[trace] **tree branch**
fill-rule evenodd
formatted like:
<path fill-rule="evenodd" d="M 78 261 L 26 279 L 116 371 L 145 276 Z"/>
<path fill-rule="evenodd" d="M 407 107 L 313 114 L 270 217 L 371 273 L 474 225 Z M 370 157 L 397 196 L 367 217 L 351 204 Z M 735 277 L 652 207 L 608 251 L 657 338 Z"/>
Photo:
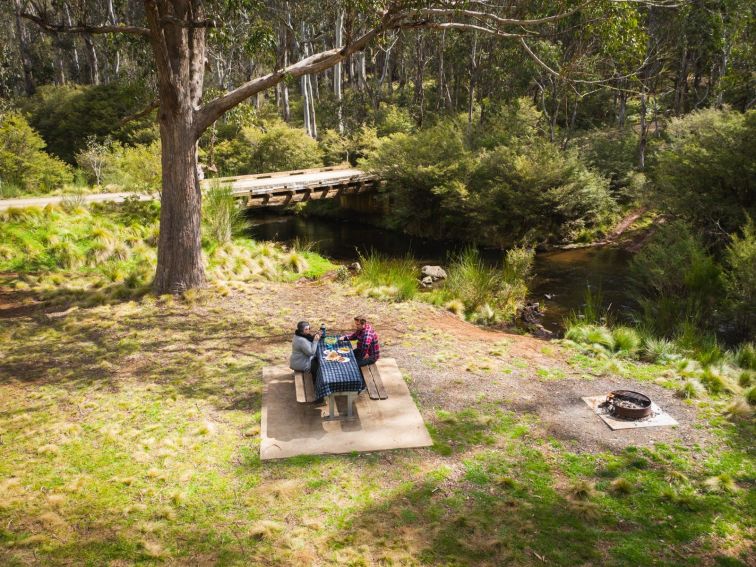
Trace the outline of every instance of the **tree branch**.
<path fill-rule="evenodd" d="M 198 137 L 214 122 L 227 111 L 248 98 L 279 83 L 287 77 L 297 78 L 303 75 L 321 72 L 332 67 L 345 59 L 350 55 L 363 49 L 377 36 L 387 30 L 402 26 L 399 22 L 385 19 L 380 25 L 369 31 L 347 46 L 336 48 L 311 55 L 291 65 L 250 81 L 227 93 L 209 102 L 196 111 L 195 118 L 196 137 Z"/>
<path fill-rule="evenodd" d="M 137 120 L 147 115 L 151 112 L 159 107 L 160 102 L 159 98 L 156 98 L 145 107 L 145 108 L 138 112 L 127 116 L 121 119 L 117 125 L 122 126 L 134 120 Z"/>
<path fill-rule="evenodd" d="M 417 14 L 422 14 L 430 16 L 465 16 L 477 19 L 488 20 L 498 25 L 506 25 L 533 26 L 558 20 L 571 16 L 581 10 L 594 0 L 587 0 L 571 10 L 554 15 L 536 19 L 503 18 L 491 13 L 487 12 L 458 8 L 435 8 L 421 9 L 415 12 Z"/>
<path fill-rule="evenodd" d="M 71 26 L 60 24 L 55 24 L 37 15 L 26 13 L 20 13 L 20 16 L 35 23 L 43 29 L 50 32 L 61 33 L 82 33 L 97 34 L 122 33 L 145 36 L 149 36 L 149 29 L 136 26 L 122 25 L 101 25 L 103 26 L 83 25 Z"/>

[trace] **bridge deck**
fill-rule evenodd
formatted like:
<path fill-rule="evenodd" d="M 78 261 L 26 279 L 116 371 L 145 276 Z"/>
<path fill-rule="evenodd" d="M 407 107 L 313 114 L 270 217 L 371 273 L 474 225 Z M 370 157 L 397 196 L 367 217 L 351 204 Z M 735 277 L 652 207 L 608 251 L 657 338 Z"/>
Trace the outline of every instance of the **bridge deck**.
<path fill-rule="evenodd" d="M 231 186 L 233 194 L 241 198 L 248 197 L 247 205 L 252 207 L 282 205 L 304 200 L 336 197 L 340 194 L 352 194 L 375 190 L 379 181 L 377 177 L 358 169 L 345 166 L 330 167 L 210 179 L 202 181 L 203 190 L 215 183 L 227 184 Z M 115 193 L 98 193 L 82 195 L 75 200 L 85 203 L 104 202 L 108 201 L 121 202 L 128 198 L 136 197 L 143 201 L 157 198 L 157 194 L 141 194 L 130 192 L 117 192 Z M 72 196 L 49 196 L 43 197 L 0 200 L 0 210 L 14 207 L 45 206 L 49 204 L 60 204 Z"/>

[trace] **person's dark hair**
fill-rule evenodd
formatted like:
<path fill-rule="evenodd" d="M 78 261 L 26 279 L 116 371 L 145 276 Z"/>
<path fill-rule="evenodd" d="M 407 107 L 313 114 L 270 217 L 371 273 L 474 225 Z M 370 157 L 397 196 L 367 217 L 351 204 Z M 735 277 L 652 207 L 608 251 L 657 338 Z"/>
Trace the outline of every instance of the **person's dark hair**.
<path fill-rule="evenodd" d="M 305 321 L 301 321 L 297 323 L 297 327 L 296 330 L 298 334 L 303 334 L 305 329 L 305 328 L 310 327 L 310 326 L 309 322 Z"/>
<path fill-rule="evenodd" d="M 363 315 L 359 315 L 354 317 L 354 320 L 358 322 L 363 325 L 366 324 L 367 320 L 366 317 L 362 316 Z"/>

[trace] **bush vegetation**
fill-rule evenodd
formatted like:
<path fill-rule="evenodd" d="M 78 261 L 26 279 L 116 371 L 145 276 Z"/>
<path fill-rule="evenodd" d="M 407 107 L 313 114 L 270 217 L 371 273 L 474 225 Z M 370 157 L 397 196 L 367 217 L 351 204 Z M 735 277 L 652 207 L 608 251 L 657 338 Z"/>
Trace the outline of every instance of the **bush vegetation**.
<path fill-rule="evenodd" d="M 463 318 L 477 323 L 489 325 L 512 321 L 518 309 L 524 305 L 532 272 L 534 251 L 521 248 L 514 248 L 508 251 L 501 266 L 489 265 L 483 261 L 477 249 L 470 247 L 457 254 L 450 263 L 447 279 L 430 292 L 418 294 L 420 273 L 416 261 L 410 256 L 399 259 L 386 257 L 374 251 L 360 256 L 361 272 L 355 279 L 356 291 L 365 296 L 394 301 L 404 301 L 415 297 L 444 307 Z"/>
<path fill-rule="evenodd" d="M 410 133 L 398 132 L 380 140 L 377 149 L 370 153 L 364 165 L 384 176 L 394 196 L 392 222 L 411 233 L 435 237 L 442 236 L 497 245 L 510 245 L 514 242 L 550 242 L 584 237 L 605 224 L 614 210 L 614 203 L 609 193 L 607 180 L 584 166 L 575 151 L 564 152 L 535 133 L 539 115 L 529 102 L 522 100 L 491 116 L 484 129 L 469 130 L 463 117 L 439 119 L 433 126 Z"/>
<path fill-rule="evenodd" d="M 58 159 L 49 155 L 44 151 L 46 146 L 45 141 L 28 123 L 23 116 L 15 112 L 0 113 L 0 197 L 18 196 L 22 193 L 46 193 L 72 181 L 73 177 L 70 167 Z"/>
<path fill-rule="evenodd" d="M 691 113 L 685 117 L 672 119 L 666 131 L 666 143 L 655 155 L 651 169 L 656 198 L 662 200 L 662 206 L 675 215 L 689 222 L 695 232 L 703 234 L 707 242 L 721 242 L 746 224 L 748 217 L 756 218 L 756 201 L 753 197 L 753 188 L 756 184 L 756 170 L 753 166 L 753 149 L 756 145 L 756 110 L 743 113 L 725 110 L 708 109 Z"/>
<path fill-rule="evenodd" d="M 152 97 L 149 86 L 138 79 L 99 85 L 66 85 L 62 86 L 46 85 L 39 88 L 34 95 L 19 101 L 21 111 L 46 142 L 48 151 L 69 164 L 74 164 L 76 154 L 85 148 L 91 137 L 101 141 L 108 137 L 125 145 L 149 144 L 158 139 L 158 131 L 152 114 L 122 124 L 122 119 L 144 108 Z"/>

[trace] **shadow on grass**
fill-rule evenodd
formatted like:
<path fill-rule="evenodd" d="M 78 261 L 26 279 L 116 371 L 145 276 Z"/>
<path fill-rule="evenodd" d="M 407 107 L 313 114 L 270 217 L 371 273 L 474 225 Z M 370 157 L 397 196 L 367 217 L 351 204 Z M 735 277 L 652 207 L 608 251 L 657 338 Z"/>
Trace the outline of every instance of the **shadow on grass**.
<path fill-rule="evenodd" d="M 85 302 L 68 305 L 60 315 L 51 317 L 39 308 L 32 317 L 8 318 L 0 329 L 0 343 L 5 354 L 0 372 L 0 383 L 19 382 L 62 385 L 67 388 L 82 389 L 95 385 L 116 391 L 129 381 L 162 386 L 168 395 L 196 398 L 213 398 L 213 404 L 222 409 L 259 410 L 261 403 L 261 366 L 278 343 L 283 348 L 289 336 L 273 333 L 263 323 L 252 325 L 233 311 L 212 312 L 203 305 L 188 305 L 175 299 L 167 303 L 138 304 L 125 301 L 89 309 L 81 307 Z"/>

